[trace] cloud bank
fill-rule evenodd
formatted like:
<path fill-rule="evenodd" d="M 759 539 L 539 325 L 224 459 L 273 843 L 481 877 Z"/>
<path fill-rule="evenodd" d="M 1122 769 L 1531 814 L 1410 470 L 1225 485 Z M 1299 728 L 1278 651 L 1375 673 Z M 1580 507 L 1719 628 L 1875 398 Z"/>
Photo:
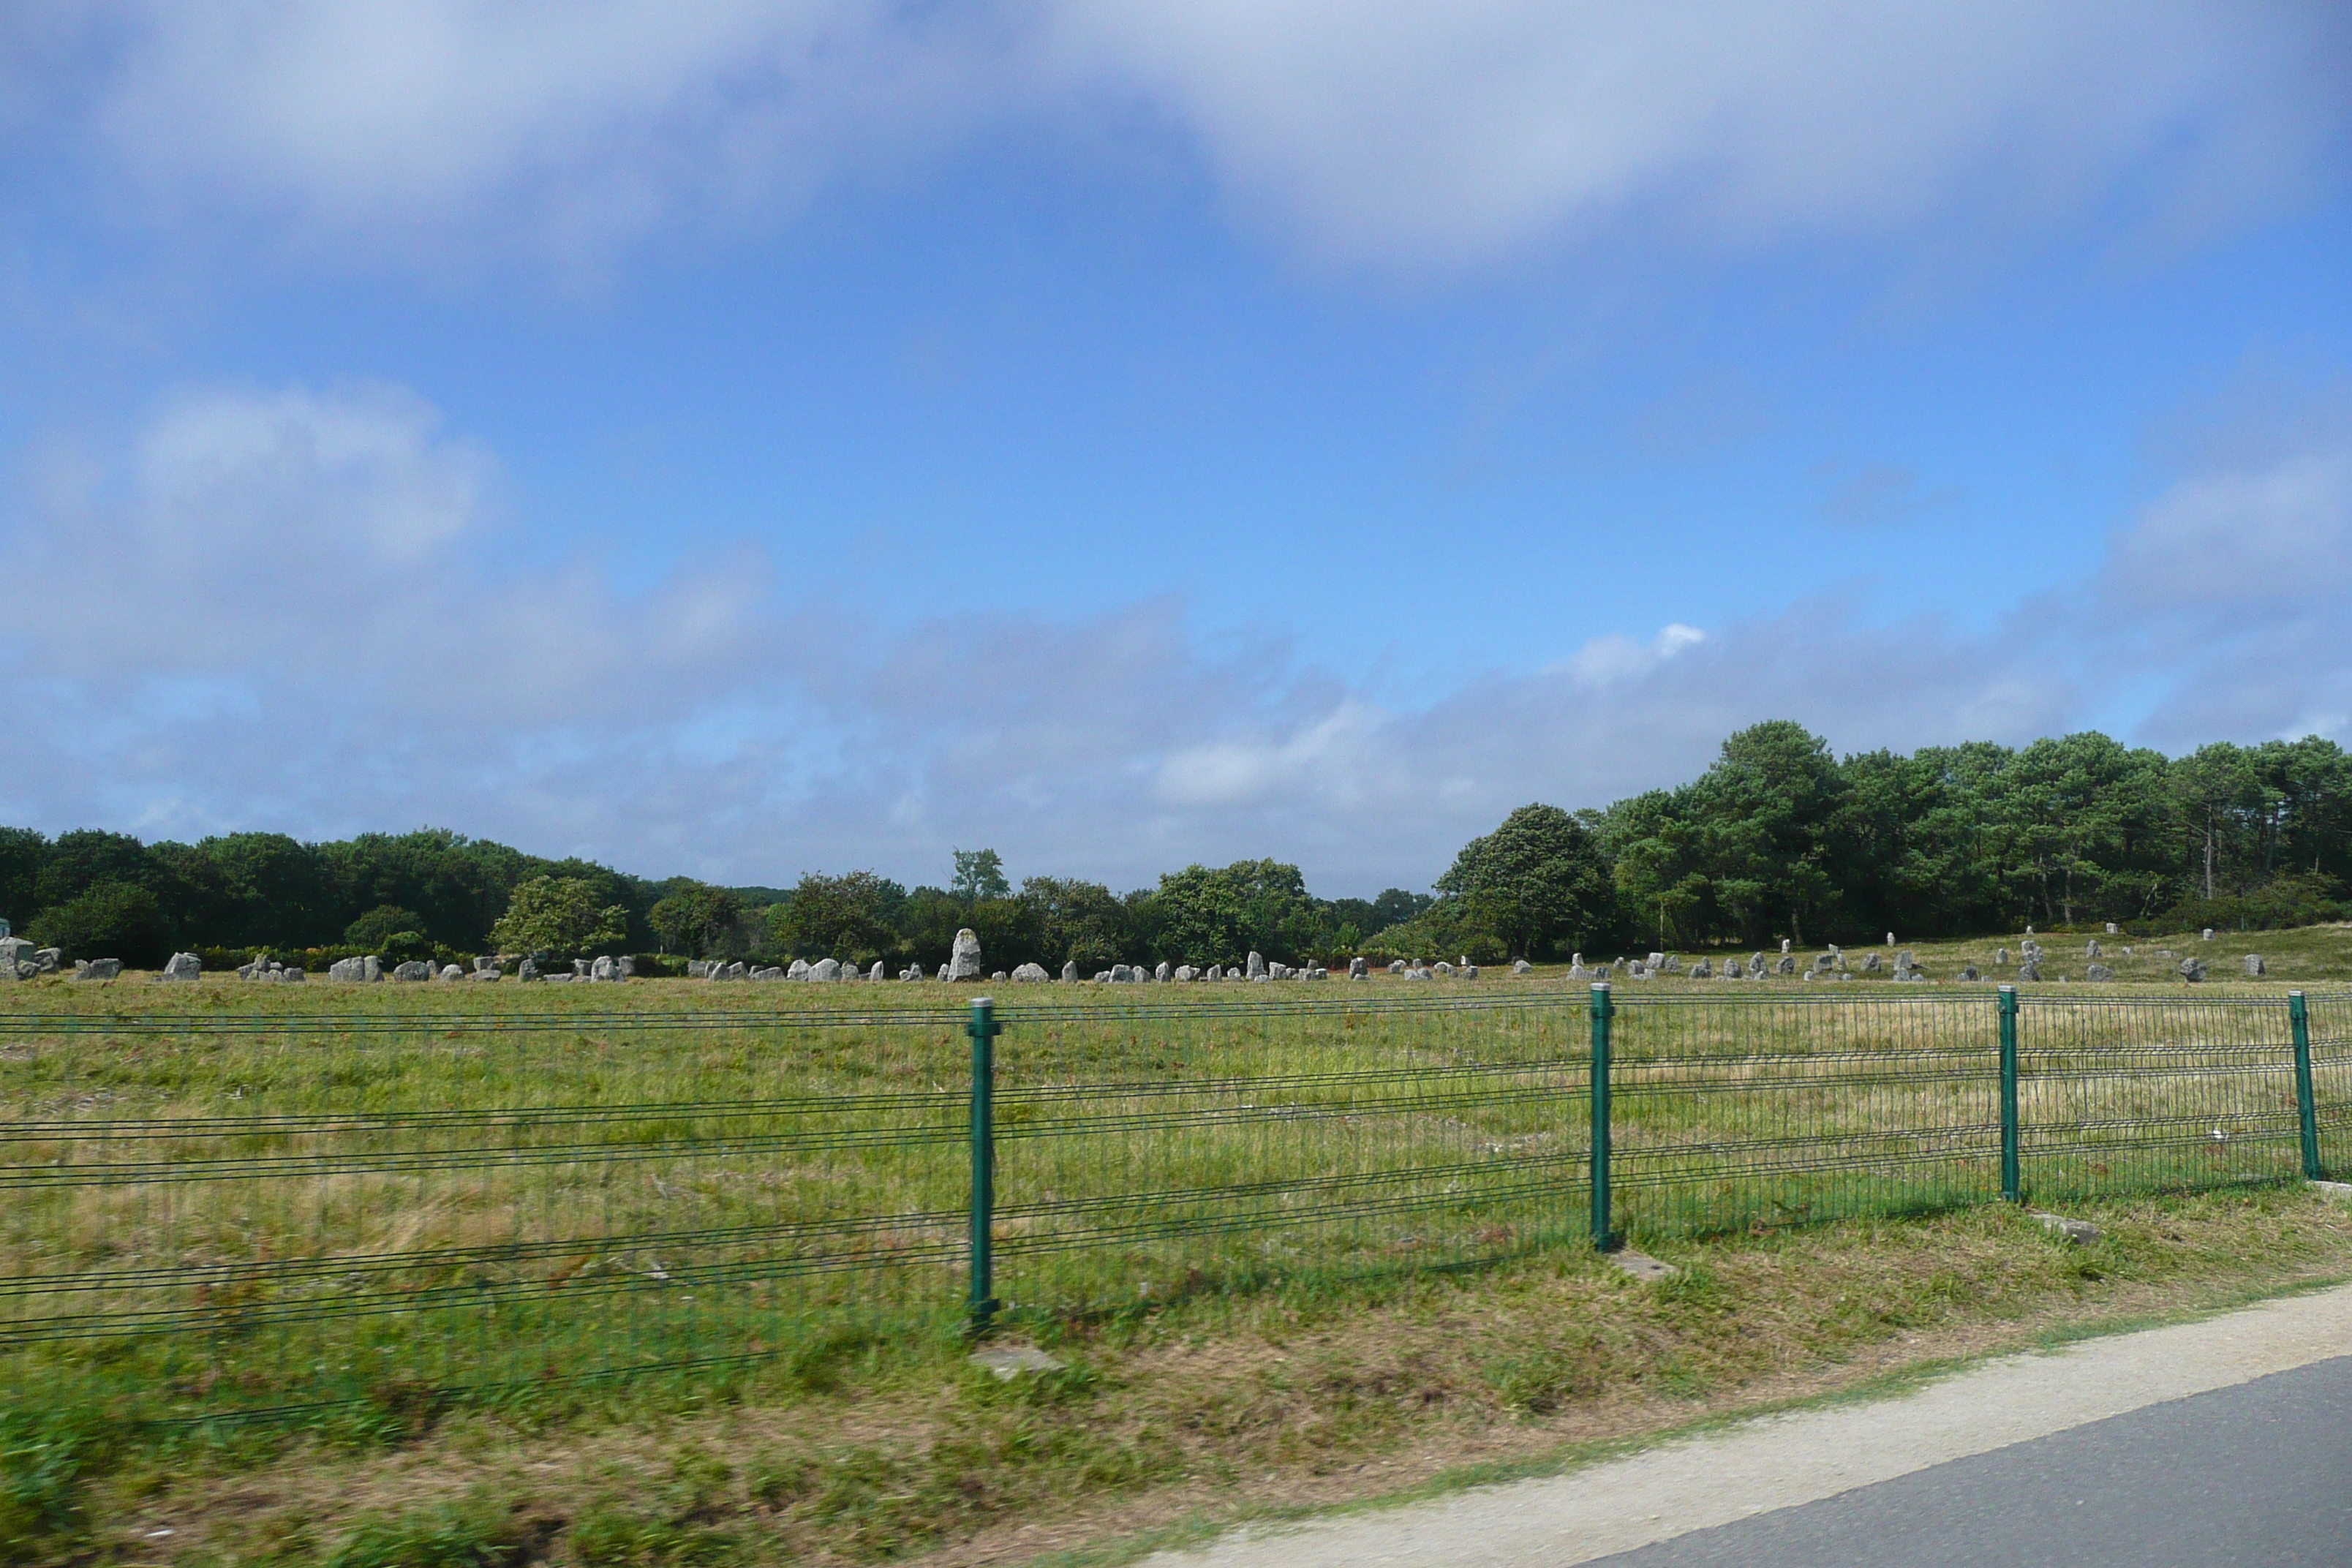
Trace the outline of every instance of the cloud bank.
<path fill-rule="evenodd" d="M 56 828 L 94 823 L 179 836 L 260 826 L 319 836 L 433 822 L 647 870 L 764 881 L 856 865 L 937 879 L 953 845 L 994 844 L 1017 870 L 1087 874 L 1125 886 L 1190 861 L 1266 854 L 1297 860 L 1333 892 L 1426 883 L 1464 840 L 1531 798 L 1578 807 L 1690 776 L 1737 726 L 1793 716 L 1848 750 L 1989 738 L 2016 742 L 2108 714 L 2116 668 L 2152 692 L 2142 735 L 2167 745 L 2314 731 L 2352 737 L 2352 421 L 2331 402 L 2266 446 L 2208 453 L 2116 533 L 2095 577 L 1978 632 L 1928 619 L 1874 624 L 1857 590 L 1834 590 L 1751 621 L 1585 641 L 1543 669 L 1494 672 L 1415 710 L 1396 710 L 1272 640 L 1222 658 L 1204 652 L 1179 603 L 1144 600 L 1094 617 L 943 619 L 895 634 L 855 607 L 793 604 L 755 551 L 682 568 L 654 584 L 615 583 L 589 558 L 515 565 L 501 549 L 499 465 L 410 391 L 362 385 L 191 391 L 165 404 L 125 451 L 48 454 L 1 521 L 0 649 L 22 693 L 0 755 L 0 819 Z"/>
<path fill-rule="evenodd" d="M 1093 145 L 1142 123 L 1191 147 L 1239 213 L 1318 257 L 1402 268 L 1475 264 L 1537 242 L 1639 221 L 1704 244 L 1895 232 L 1944 215 L 2001 226 L 2041 221 L 2127 191 L 2174 220 L 2192 223 L 2294 198 L 2341 125 L 2349 27 L 2340 7 L 2307 0 L 1919 1 L 1907 5 L 1464 0 L 1443 5 L 1290 0 L 1002 0 L 964 7 L 868 0 L 392 0 L 320 6 L 267 0 L 37 0 L 0 41 L 0 81 L 42 81 L 92 174 L 130 211 L 166 224 L 258 222 L 300 246 L 373 263 L 514 251 L 593 270 L 627 242 L 670 225 L 765 219 L 835 183 L 888 177 L 991 128 L 1016 122 Z"/>

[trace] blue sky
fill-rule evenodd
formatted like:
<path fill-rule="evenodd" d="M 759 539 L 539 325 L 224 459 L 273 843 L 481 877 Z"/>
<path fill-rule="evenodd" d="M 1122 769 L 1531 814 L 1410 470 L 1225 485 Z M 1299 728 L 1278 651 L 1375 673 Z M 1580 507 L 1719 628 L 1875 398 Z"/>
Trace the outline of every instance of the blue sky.
<path fill-rule="evenodd" d="M 1795 716 L 1846 751 L 2101 728 L 2166 749 L 2352 726 L 2352 23 L 2326 4 L 1582 5 L 1010 0 L 953 7 L 815 0 L 30 3 L 0 23 L 0 633 L 20 700 L 0 742 L 0 818 L 181 837 L 257 826 L 315 837 L 435 823 L 641 870 L 761 882 L 859 865 L 935 881 L 954 846 L 995 845 L 1013 868 L 1137 884 L 1195 858 L 1285 858 L 1331 895 L 1427 884 L 1463 840 L 1530 798 L 1578 807 L 1691 775 L 1731 727 Z"/>

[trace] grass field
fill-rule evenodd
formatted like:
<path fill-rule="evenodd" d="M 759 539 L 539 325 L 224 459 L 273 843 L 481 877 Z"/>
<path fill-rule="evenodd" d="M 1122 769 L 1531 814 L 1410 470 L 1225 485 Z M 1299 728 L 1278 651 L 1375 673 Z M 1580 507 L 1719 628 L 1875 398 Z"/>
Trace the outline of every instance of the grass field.
<path fill-rule="evenodd" d="M 1021 1510 L 1022 1488 L 1081 1483 L 1107 1497 L 1180 1494 L 1218 1466 L 1258 1464 L 1267 1435 L 1138 1436 L 1158 1394 L 1127 1384 L 1178 1336 L 1217 1387 L 1222 1350 L 1297 1327 L 1353 1345 L 1357 1319 L 1466 1312 L 1524 1323 L 1452 1372 L 1441 1402 L 1481 1430 L 1609 1405 L 1626 1377 L 1667 1375 L 1634 1339 L 1538 1327 L 1546 1290 L 1625 1308 L 1588 1258 L 1589 1015 L 1583 988 L 1491 972 L 1482 981 L 1128 988 L 1000 987 L 996 1250 L 1008 1331 L 1087 1351 L 1071 1373 L 1005 1386 L 962 1373 L 970 993 L 927 985 L 330 986 L 38 982 L 0 989 L 0 1292 L 9 1529 L 59 1558 L 93 1539 L 120 1561 L 493 1562 L 492 1547 L 586 1563 L 877 1557 L 982 1540 Z M 1642 1245 L 1719 1258 L 1738 1278 L 1831 1254 L 1874 1313 L 1920 1286 L 1872 1273 L 1869 1248 L 1891 1248 L 1937 1278 L 1950 1246 L 1998 1252 L 2033 1242 L 1985 1202 L 2000 1191 L 1990 987 L 1887 986 L 1661 981 L 1617 986 L 1617 1216 Z M 2300 1168 L 2281 999 L 2309 984 L 2326 1151 L 2352 1164 L 2352 1013 L 2325 981 L 2352 970 L 2352 931 L 2326 928 L 2233 942 L 2271 961 L 2263 983 L 2028 986 L 2022 1093 L 2031 1194 L 2158 1216 L 2134 1270 L 2219 1289 L 2245 1259 L 2195 1227 L 2242 1201 L 2294 1230 L 2288 1271 L 2336 1266 L 2338 1219 L 2284 1193 Z M 541 1446 L 568 1477 L 537 1524 L 482 1491 L 499 1463 Z M 2006 1321 L 2050 1305 L 2035 1289 L 1897 1309 L 1852 1342 L 1881 1342 L 1899 1321 Z M 655 1434 L 718 1429 L 753 1412 L 822 1437 L 772 1436 L 772 1474 Z M 278 1489 L 241 1545 L 189 1493 L 188 1475 Z M 450 1462 L 413 1507 L 357 1480 L 329 1496 L 289 1483 L 293 1473 L 402 1475 L 427 1450 Z M 1709 1336 L 1775 1309 L 1746 1296 L 1673 1318 L 1688 1354 L 1741 1360 Z M 161 1512 L 207 1521 L 164 1537 L 108 1533 L 144 1487 Z M 1414 1425 L 1381 1415 L 1339 1447 L 1387 1465 Z M 1990 942 L 1912 950 L 1938 976 L 1992 954 Z M 1692 1385 L 1751 1391 L 1761 1363 Z M 453 1555 L 394 1539 L 447 1527 Z M 625 1484 L 564 1469 L 593 1453 Z M 1314 1469 L 1311 1444 L 1272 1473 Z"/>

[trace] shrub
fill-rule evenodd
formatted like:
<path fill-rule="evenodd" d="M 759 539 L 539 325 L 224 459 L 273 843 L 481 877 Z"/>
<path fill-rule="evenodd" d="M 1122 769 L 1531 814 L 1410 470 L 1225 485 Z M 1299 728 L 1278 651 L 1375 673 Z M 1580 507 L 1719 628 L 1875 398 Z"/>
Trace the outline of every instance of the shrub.
<path fill-rule="evenodd" d="M 123 881 L 100 882 L 74 899 L 45 911 L 33 921 L 26 935 L 37 945 L 59 947 L 67 959 L 116 957 L 133 967 L 158 968 L 170 955 L 172 931 L 155 896 L 147 889 Z"/>

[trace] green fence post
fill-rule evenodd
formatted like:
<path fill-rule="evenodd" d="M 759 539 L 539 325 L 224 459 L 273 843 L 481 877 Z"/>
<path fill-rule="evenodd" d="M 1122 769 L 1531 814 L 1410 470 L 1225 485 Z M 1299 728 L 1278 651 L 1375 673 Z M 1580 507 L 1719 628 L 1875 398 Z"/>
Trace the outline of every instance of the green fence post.
<path fill-rule="evenodd" d="M 1999 991 L 1999 1018 L 2002 1199 L 2008 1203 L 2022 1202 L 2020 1158 L 2018 1079 L 2018 994 L 2013 984 L 2002 984 Z"/>
<path fill-rule="evenodd" d="M 2302 991 L 2293 991 L 2288 996 L 2304 1178 L 2316 1182 L 2325 1176 L 2320 1161 L 2305 997 Z"/>
<path fill-rule="evenodd" d="M 993 1137 L 992 1133 L 993 1040 L 1002 1028 L 994 1016 L 992 997 L 973 1000 L 968 1027 L 971 1047 L 971 1210 L 969 1289 L 970 1327 L 974 1333 L 985 1331 L 1001 1304 L 992 1295 Z"/>
<path fill-rule="evenodd" d="M 1595 1248 L 1604 1252 L 1613 1250 L 1618 1243 L 1612 1229 L 1611 1164 L 1611 995 L 1607 984 L 1594 984 L 1591 990 L 1591 1234 Z"/>

